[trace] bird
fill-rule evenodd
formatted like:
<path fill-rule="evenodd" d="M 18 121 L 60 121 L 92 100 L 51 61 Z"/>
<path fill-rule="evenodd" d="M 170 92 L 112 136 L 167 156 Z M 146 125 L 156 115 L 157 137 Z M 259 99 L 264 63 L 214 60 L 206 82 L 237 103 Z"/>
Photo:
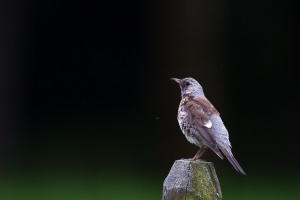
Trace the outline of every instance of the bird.
<path fill-rule="evenodd" d="M 187 140 L 191 143 L 201 148 L 192 159 L 193 160 L 201 159 L 200 158 L 205 152 L 209 148 L 214 152 L 222 159 L 224 159 L 223 155 L 225 155 L 236 171 L 243 175 L 247 175 L 233 155 L 231 148 L 231 144 L 229 140 L 229 135 L 227 130 L 220 116 L 220 114 L 207 98 L 205 96 L 202 87 L 194 78 L 189 77 L 181 79 L 175 78 L 170 78 L 178 83 L 181 89 L 181 100 L 179 105 L 177 118 L 180 127 Z"/>

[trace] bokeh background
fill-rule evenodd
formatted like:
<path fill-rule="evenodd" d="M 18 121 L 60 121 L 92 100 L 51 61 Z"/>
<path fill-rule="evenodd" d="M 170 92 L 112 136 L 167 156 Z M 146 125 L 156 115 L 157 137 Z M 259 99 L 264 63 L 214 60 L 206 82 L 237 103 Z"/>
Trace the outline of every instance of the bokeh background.
<path fill-rule="evenodd" d="M 299 148 L 299 74 L 297 68 L 299 64 L 299 1 L 291 0 L 229 1 L 225 0 L 149 1 L 100 1 L 96 3 L 79 1 L 24 1 L 12 0 L 0 2 L 0 171 L 0 200 L 25 199 L 35 200 L 114 199 L 160 199 L 163 181 L 176 159 L 193 157 L 198 149 L 186 141 L 179 128 L 176 118 L 180 95 L 179 87 L 170 78 L 194 77 L 201 83 L 207 96 L 219 111 L 229 132 L 234 154 L 246 172 L 247 176 L 238 175 L 226 160 L 221 160 L 210 151 L 203 158 L 214 163 L 221 185 L 224 199 L 300 199 Z"/>

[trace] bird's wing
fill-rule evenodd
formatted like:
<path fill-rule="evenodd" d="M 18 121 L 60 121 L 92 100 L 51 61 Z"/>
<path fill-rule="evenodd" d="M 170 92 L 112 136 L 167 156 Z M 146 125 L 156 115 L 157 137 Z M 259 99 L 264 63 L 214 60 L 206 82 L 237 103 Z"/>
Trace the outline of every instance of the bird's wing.
<path fill-rule="evenodd" d="M 217 114 L 219 115 L 218 111 L 215 109 L 207 99 L 201 99 L 203 98 L 199 99 L 194 99 L 189 101 L 185 104 L 186 108 L 186 111 L 189 112 L 189 123 L 195 128 L 196 132 L 197 133 L 193 135 L 202 141 L 210 148 L 222 159 L 223 159 L 223 157 L 218 148 L 217 145 L 216 141 L 212 132 L 213 131 L 212 127 L 212 123 L 210 120 L 210 116 L 213 114 Z"/>

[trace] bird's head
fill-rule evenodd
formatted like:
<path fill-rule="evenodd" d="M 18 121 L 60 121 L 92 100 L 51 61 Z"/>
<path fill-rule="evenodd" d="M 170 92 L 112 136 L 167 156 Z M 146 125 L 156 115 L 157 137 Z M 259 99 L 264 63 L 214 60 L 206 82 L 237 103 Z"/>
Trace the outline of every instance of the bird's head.
<path fill-rule="evenodd" d="M 199 97 L 205 97 L 204 94 L 202 87 L 195 79 L 189 77 L 187 78 L 181 79 L 175 78 L 171 78 L 171 80 L 173 80 L 179 84 L 181 89 L 181 93 L 182 97 L 188 96 Z"/>

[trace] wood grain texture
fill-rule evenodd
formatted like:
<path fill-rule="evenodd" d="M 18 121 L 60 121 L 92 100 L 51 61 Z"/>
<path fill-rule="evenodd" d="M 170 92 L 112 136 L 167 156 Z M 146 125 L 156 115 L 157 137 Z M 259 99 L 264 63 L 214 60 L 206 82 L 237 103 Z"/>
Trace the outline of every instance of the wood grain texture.
<path fill-rule="evenodd" d="M 180 159 L 182 160 L 176 160 L 171 169 L 163 184 L 163 189 L 162 200 L 218 200 L 222 199 L 222 195 L 221 190 L 214 166 L 211 162 L 206 162 L 198 160 L 195 161 L 191 160 Z"/>

